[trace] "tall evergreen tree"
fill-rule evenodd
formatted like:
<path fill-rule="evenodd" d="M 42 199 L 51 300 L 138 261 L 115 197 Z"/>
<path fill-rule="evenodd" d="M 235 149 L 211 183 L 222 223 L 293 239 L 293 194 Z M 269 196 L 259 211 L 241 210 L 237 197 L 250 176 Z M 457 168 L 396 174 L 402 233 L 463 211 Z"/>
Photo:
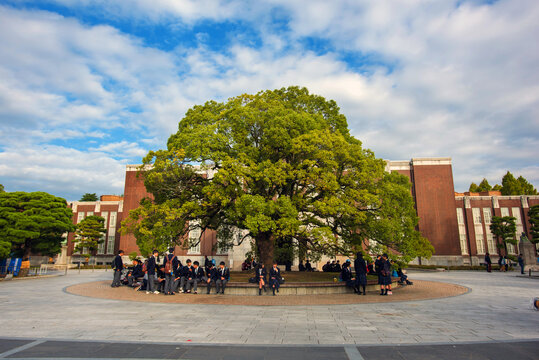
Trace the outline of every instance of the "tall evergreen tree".
<path fill-rule="evenodd" d="M 539 243 L 539 205 L 535 205 L 531 207 L 530 207 L 528 215 L 529 215 L 530 231 L 532 237 L 530 241 L 535 244 Z"/>
<path fill-rule="evenodd" d="M 104 225 L 105 219 L 100 216 L 93 215 L 87 217 L 77 224 L 76 227 L 74 242 L 75 246 L 75 253 L 80 251 L 83 256 L 89 257 L 94 254 L 97 249 L 99 244 L 104 241 L 103 237 L 106 232 Z M 87 250 L 84 254 L 83 252 Z"/>
<path fill-rule="evenodd" d="M 60 252 L 63 234 L 73 230 L 72 217 L 72 211 L 67 206 L 65 199 L 54 196 L 44 192 L 5 192 L 0 194 L 0 234 L 2 253 L 5 254 L 6 242 L 10 244 L 10 251 L 14 251 L 17 256 L 21 256 L 24 260 L 28 259 L 31 252 L 47 255 L 54 255 Z"/>
<path fill-rule="evenodd" d="M 97 193 L 85 193 L 81 198 L 79 201 L 84 202 L 91 202 L 98 201 L 98 196 L 95 194 Z"/>
<path fill-rule="evenodd" d="M 518 242 L 516 236 L 516 218 L 509 216 L 503 217 L 493 216 L 490 227 L 492 234 L 502 241 L 499 243 L 504 249 L 506 254 L 508 254 L 507 249 L 507 244 L 517 245 Z"/>

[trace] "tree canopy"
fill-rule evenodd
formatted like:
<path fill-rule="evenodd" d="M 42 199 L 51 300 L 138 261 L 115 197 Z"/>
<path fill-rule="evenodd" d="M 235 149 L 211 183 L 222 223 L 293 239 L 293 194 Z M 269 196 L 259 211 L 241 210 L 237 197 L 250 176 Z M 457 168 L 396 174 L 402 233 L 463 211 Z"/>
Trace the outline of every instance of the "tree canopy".
<path fill-rule="evenodd" d="M 384 172 L 385 162 L 375 157 L 372 151 L 363 148 L 361 142 L 350 135 L 346 119 L 335 102 L 309 93 L 306 88 L 290 87 L 251 95 L 244 94 L 222 103 L 212 101 L 192 107 L 180 122 L 178 132 L 169 137 L 167 149 L 149 152 L 141 169 L 147 190 L 153 195 L 153 199 L 144 199 L 138 209 L 133 210 L 123 224 L 123 232 L 134 232 L 141 250 L 147 251 L 152 247 L 165 247 L 174 242 L 189 247 L 193 242 L 188 240 L 189 231 L 199 228 L 202 234 L 209 229 L 217 230 L 220 247 L 229 247 L 251 238 L 262 261 L 268 266 L 274 258 L 275 243 L 287 242 L 315 254 L 348 254 L 374 239 L 379 246 L 394 249 L 407 261 L 417 256 L 430 257 L 433 247 L 416 229 L 417 219 L 408 178 L 396 173 Z M 202 170 L 210 171 L 207 177 Z"/>
<path fill-rule="evenodd" d="M 104 226 L 105 220 L 102 216 L 91 215 L 93 216 L 88 216 L 76 225 L 75 237 L 73 241 L 75 245 L 74 251 L 76 252 L 80 251 L 82 255 L 88 257 L 93 254 L 94 254 L 97 249 L 99 244 L 104 241 L 103 237 L 105 236 L 106 230 Z M 87 251 L 87 253 L 83 252 Z"/>
<path fill-rule="evenodd" d="M 1 183 L 0 186 L 0 192 L 5 192 L 4 187 Z"/>
<path fill-rule="evenodd" d="M 535 244 L 539 243 L 539 205 L 533 205 L 535 206 L 530 207 L 528 215 L 529 215 L 530 231 L 532 237 L 529 241 Z"/>
<path fill-rule="evenodd" d="M 95 194 L 97 193 L 85 193 L 81 198 L 79 201 L 84 202 L 89 202 L 98 201 L 98 196 Z"/>
<path fill-rule="evenodd" d="M 493 235 L 502 240 L 501 244 L 505 250 L 505 254 L 507 254 L 507 242 L 516 246 L 518 242 L 516 238 L 516 217 L 507 216 L 503 217 L 493 216 L 491 222 L 490 229 Z"/>
<path fill-rule="evenodd" d="M 499 191 L 504 195 L 537 195 L 538 193 L 531 183 L 528 182 L 524 177 L 520 176 L 516 179 L 511 172 L 508 171 L 502 178 L 502 185 L 497 184 L 492 186 L 488 183 L 487 179 L 484 178 L 479 185 L 472 182 L 469 188 L 469 191 L 472 192 Z"/>
<path fill-rule="evenodd" d="M 47 255 L 56 255 L 61 249 L 62 235 L 73 230 L 72 217 L 72 212 L 63 198 L 57 197 L 44 192 L 6 192 L 0 194 L 0 250 L 3 257 L 8 256 L 12 251 L 26 260 L 31 252 Z"/>

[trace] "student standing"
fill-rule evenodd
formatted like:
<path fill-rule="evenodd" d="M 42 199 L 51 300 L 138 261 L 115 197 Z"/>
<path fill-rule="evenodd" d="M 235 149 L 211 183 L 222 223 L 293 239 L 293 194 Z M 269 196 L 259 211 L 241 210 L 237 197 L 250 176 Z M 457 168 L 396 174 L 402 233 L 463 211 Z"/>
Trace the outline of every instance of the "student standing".
<path fill-rule="evenodd" d="M 383 263 L 382 256 L 378 254 L 374 264 L 375 270 L 375 272 L 378 278 L 378 285 L 380 285 L 382 289 L 382 267 Z M 383 295 L 383 292 L 385 291 L 381 290 L 381 295 Z"/>
<path fill-rule="evenodd" d="M 218 273 L 218 278 L 216 282 L 216 286 L 217 294 L 222 293 L 220 294 L 224 294 L 224 292 L 226 285 L 230 278 L 230 273 L 229 269 L 225 266 L 225 262 L 221 261 L 219 266 Z"/>
<path fill-rule="evenodd" d="M 381 279 L 382 284 L 381 285 L 381 294 L 379 295 L 388 295 L 392 293 L 391 290 L 391 266 L 387 254 L 383 254 L 382 258 L 381 271 L 382 281 Z"/>
<path fill-rule="evenodd" d="M 159 292 L 155 290 L 155 285 L 154 283 L 156 275 L 156 269 L 157 259 L 159 255 L 159 253 L 157 250 L 153 250 L 152 255 L 148 260 L 147 271 L 148 278 L 147 281 L 147 289 L 146 293 L 149 294 L 152 292 L 157 295 Z"/>
<path fill-rule="evenodd" d="M 174 295 L 175 272 L 178 266 L 178 260 L 174 253 L 174 248 L 172 247 L 168 249 L 170 253 L 164 257 L 163 264 L 165 276 L 165 280 L 164 295 Z"/>
<path fill-rule="evenodd" d="M 272 269 L 270 269 L 270 278 L 269 283 L 273 291 L 273 295 L 275 296 L 275 292 L 279 292 L 280 283 L 281 277 L 280 269 L 277 266 L 277 262 L 274 262 L 273 265 Z"/>
<path fill-rule="evenodd" d="M 492 262 L 490 256 L 491 255 L 487 252 L 486 251 L 484 262 L 485 260 L 486 268 L 487 272 L 491 272 L 492 266 Z"/>
<path fill-rule="evenodd" d="M 522 254 L 519 254 L 517 260 L 519 265 L 521 269 L 521 274 L 524 274 L 524 262 Z"/>
<path fill-rule="evenodd" d="M 259 285 L 259 295 L 262 295 L 262 288 L 266 293 L 266 279 L 267 273 L 265 267 L 263 263 L 262 263 L 258 265 L 258 266 L 255 270 L 255 276 Z"/>
<path fill-rule="evenodd" d="M 361 252 L 357 252 L 355 261 L 354 262 L 354 266 L 356 273 L 358 295 L 361 295 L 361 288 L 363 291 L 363 295 L 366 295 L 367 273 L 367 268 L 365 260 L 363 259 L 363 255 Z"/>
<path fill-rule="evenodd" d="M 123 264 L 122 257 L 124 254 L 123 250 L 119 250 L 117 255 L 113 261 L 113 267 L 114 271 L 113 276 L 113 281 L 111 285 L 111 287 L 117 287 L 121 286 L 121 284 L 120 280 L 123 268 Z"/>

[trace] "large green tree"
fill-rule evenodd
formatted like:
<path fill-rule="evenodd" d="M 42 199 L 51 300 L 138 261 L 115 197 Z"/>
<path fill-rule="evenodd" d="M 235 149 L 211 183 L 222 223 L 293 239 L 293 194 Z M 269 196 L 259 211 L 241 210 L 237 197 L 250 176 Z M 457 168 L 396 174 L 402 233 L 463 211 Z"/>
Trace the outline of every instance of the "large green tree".
<path fill-rule="evenodd" d="M 72 212 L 63 198 L 57 197 L 44 192 L 8 192 L 0 194 L 0 237 L 2 244 L 6 242 L 9 243 L 10 252 L 13 251 L 24 259 L 28 259 L 31 252 L 47 255 L 56 255 L 61 249 L 62 235 L 73 230 L 72 217 Z M 5 252 L 5 243 L 2 248 L 2 253 Z"/>
<path fill-rule="evenodd" d="M 532 236 L 531 240 L 529 241 L 535 244 L 539 243 L 539 205 L 535 205 L 529 208 L 528 216 L 529 214 L 530 232 Z"/>
<path fill-rule="evenodd" d="M 74 242 L 75 246 L 74 248 L 75 252 L 81 252 L 82 255 L 88 257 L 95 253 L 100 243 L 104 241 L 103 237 L 106 232 L 104 225 L 105 221 L 103 217 L 95 215 L 87 217 L 77 224 L 76 227 Z M 87 249 L 87 253 L 83 253 L 86 251 Z"/>
<path fill-rule="evenodd" d="M 517 245 L 518 242 L 516 236 L 516 218 L 509 216 L 501 217 L 493 216 L 491 222 L 490 229 L 493 235 L 494 235 L 499 239 L 501 239 L 501 243 L 499 243 L 504 249 L 506 254 L 508 254 L 507 249 L 507 243 Z"/>
<path fill-rule="evenodd" d="M 81 198 L 79 201 L 84 202 L 91 202 L 98 201 L 98 196 L 95 194 L 97 193 L 85 193 Z"/>
<path fill-rule="evenodd" d="M 147 190 L 153 195 L 153 200 L 145 199 L 140 208 L 133 211 L 123 225 L 125 231 L 134 232 L 140 247 L 163 246 L 172 242 L 184 241 L 183 246 L 192 246 L 186 235 L 195 228 L 217 230 L 221 247 L 228 247 L 248 238 L 252 239 L 262 261 L 268 266 L 274 259 L 276 243 L 287 242 L 317 254 L 349 253 L 367 243 L 368 238 L 397 251 L 407 260 L 417 256 L 430 256 L 434 248 L 416 231 L 417 221 L 408 179 L 396 173 L 390 174 L 384 171 L 385 163 L 350 135 L 346 119 L 335 102 L 310 94 L 305 88 L 291 87 L 232 98 L 224 103 L 210 101 L 203 105 L 193 107 L 180 122 L 178 132 L 170 137 L 165 150 L 150 151 L 141 169 Z M 200 164 L 201 168 L 211 171 L 207 177 L 192 164 Z M 151 245 L 144 244 L 146 239 Z"/>

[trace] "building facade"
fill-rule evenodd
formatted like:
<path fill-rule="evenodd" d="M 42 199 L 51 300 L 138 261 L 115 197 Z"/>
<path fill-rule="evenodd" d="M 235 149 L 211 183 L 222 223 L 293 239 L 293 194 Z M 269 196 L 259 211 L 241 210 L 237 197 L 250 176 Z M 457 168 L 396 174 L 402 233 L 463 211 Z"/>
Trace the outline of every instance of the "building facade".
<path fill-rule="evenodd" d="M 406 161 L 386 161 L 386 172 L 396 171 L 408 177 L 412 185 L 412 194 L 419 219 L 418 229 L 433 245 L 436 253 L 429 259 L 416 259 L 415 263 L 441 265 L 475 265 L 482 262 L 487 250 L 492 256 L 494 262 L 500 254 L 489 228 L 492 216 L 514 216 L 517 220 L 517 234 L 525 233 L 530 238 L 528 213 L 529 207 L 539 204 L 539 196 L 502 196 L 497 192 L 476 194 L 472 193 L 456 194 L 454 188 L 451 158 L 414 158 Z M 106 219 L 107 234 L 104 243 L 100 245 L 96 259 L 97 263 L 110 262 L 114 254 L 121 248 L 127 254 L 139 251 L 133 234 L 119 234 L 121 222 L 128 214 L 130 210 L 137 208 L 141 199 L 150 195 L 146 190 L 143 180 L 138 174 L 139 165 L 127 165 L 123 198 L 102 196 L 98 202 L 74 202 L 70 204 L 74 214 L 73 220 L 75 225 L 88 215 L 100 215 Z M 240 269 L 246 255 L 251 249 L 248 241 L 225 251 L 216 248 L 217 236 L 216 231 L 206 231 L 198 245 L 190 249 L 176 248 L 176 253 L 182 262 L 188 258 L 202 262 L 206 256 L 217 261 L 224 261 L 233 269 Z M 73 254 L 73 234 L 68 235 L 67 255 L 71 262 L 77 262 L 77 254 Z M 320 268 L 329 258 L 322 258 L 320 262 L 312 265 Z M 200 238 L 200 232 L 189 233 L 190 238 Z M 509 255 L 518 253 L 517 249 L 508 247 Z"/>

